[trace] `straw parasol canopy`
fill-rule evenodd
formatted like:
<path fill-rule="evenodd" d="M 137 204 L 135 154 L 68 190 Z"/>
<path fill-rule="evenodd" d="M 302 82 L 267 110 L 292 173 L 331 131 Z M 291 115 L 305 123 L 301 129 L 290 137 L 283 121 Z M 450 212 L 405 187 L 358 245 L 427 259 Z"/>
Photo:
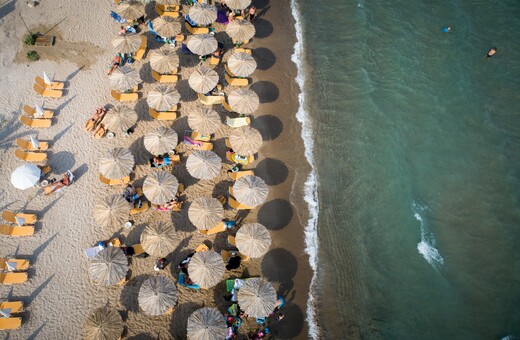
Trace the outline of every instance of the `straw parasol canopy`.
<path fill-rule="evenodd" d="M 219 77 L 216 71 L 204 65 L 199 65 L 190 76 L 188 81 L 191 88 L 198 93 L 202 93 L 203 94 L 208 92 L 212 90 L 218 83 Z"/>
<path fill-rule="evenodd" d="M 227 62 L 228 67 L 234 75 L 241 77 L 246 77 L 250 75 L 256 70 L 257 64 L 254 58 L 250 55 L 246 53 L 241 52 L 235 53 L 230 56 Z"/>
<path fill-rule="evenodd" d="M 215 6 L 204 3 L 197 2 L 189 9 L 189 17 L 195 22 L 199 25 L 208 25 L 217 20 L 217 10 Z"/>
<path fill-rule="evenodd" d="M 114 48 L 116 53 L 134 53 L 139 47 L 141 43 L 141 36 L 137 34 L 127 34 L 123 35 L 119 35 L 115 36 L 112 40 L 112 45 Z"/>
<path fill-rule="evenodd" d="M 97 202 L 93 211 L 94 217 L 95 222 L 102 227 L 120 227 L 124 225 L 124 223 L 128 221 L 130 211 L 130 207 L 128 202 L 124 198 L 119 195 L 113 195 L 104 198 Z"/>
<path fill-rule="evenodd" d="M 118 105 L 113 108 L 109 109 L 103 121 L 107 129 L 114 131 L 120 131 L 125 132 L 137 123 L 138 117 L 136 112 L 128 106 L 124 105 Z"/>
<path fill-rule="evenodd" d="M 190 206 L 188 212 L 188 216 L 191 222 L 195 225 L 197 229 L 202 230 L 208 230 L 214 227 L 223 220 L 224 214 L 224 210 L 223 206 L 217 198 L 207 197 L 200 197 L 193 202 Z"/>
<path fill-rule="evenodd" d="M 189 112 L 188 117 L 188 122 L 189 126 L 197 132 L 204 135 L 210 135 L 216 131 L 221 124 L 221 120 L 219 114 L 215 110 L 210 107 L 205 106 L 205 107 Z"/>
<path fill-rule="evenodd" d="M 192 52 L 201 55 L 208 55 L 214 52 L 218 48 L 218 43 L 214 36 L 207 34 L 195 34 L 197 35 L 192 35 L 190 39 L 188 40 L 187 45 L 188 49 Z"/>
<path fill-rule="evenodd" d="M 275 307 L 277 298 L 275 289 L 270 282 L 262 278 L 250 278 L 243 283 L 238 292 L 238 303 L 245 313 L 251 317 L 260 318 L 266 317 L 272 313 Z"/>
<path fill-rule="evenodd" d="M 110 179 L 120 179 L 130 174 L 134 166 L 135 162 L 134 158 L 132 154 L 129 149 L 123 148 L 115 148 L 105 152 L 103 156 L 99 162 L 99 171 L 105 178 Z"/>
<path fill-rule="evenodd" d="M 95 310 L 84 322 L 85 339 L 94 340 L 116 340 L 120 338 L 124 328 L 124 323 L 118 311 L 106 307 L 102 307 Z"/>
<path fill-rule="evenodd" d="M 227 0 L 226 3 L 227 6 L 232 10 L 241 10 L 246 8 L 250 5 L 252 1 L 250 0 Z"/>
<path fill-rule="evenodd" d="M 159 171 L 152 174 L 148 176 L 144 182 L 143 187 L 143 193 L 152 203 L 157 204 L 165 204 L 174 197 L 178 190 L 178 182 L 175 176 L 168 172 L 164 171 Z"/>
<path fill-rule="evenodd" d="M 192 257 L 188 266 L 188 270 L 189 276 L 195 284 L 199 285 L 200 287 L 208 289 L 220 282 L 225 271 L 225 266 L 221 255 L 212 250 L 206 250 L 208 251 L 198 252 Z"/>
<path fill-rule="evenodd" d="M 244 126 L 239 128 L 235 128 L 231 130 L 229 138 L 230 143 L 234 151 L 240 155 L 246 156 L 255 154 L 259 150 L 262 145 L 263 141 L 261 135 L 259 131 L 249 126 Z"/>
<path fill-rule="evenodd" d="M 240 178 L 234 183 L 233 188 L 233 193 L 238 202 L 248 206 L 255 206 L 259 205 L 263 203 L 267 197 L 269 190 L 267 185 L 264 180 L 257 176 L 248 175 Z"/>
<path fill-rule="evenodd" d="M 172 86 L 167 85 L 163 84 L 159 84 L 154 87 L 154 89 L 149 92 L 147 98 L 147 102 L 150 107 L 158 111 L 169 111 L 176 106 L 180 99 L 180 95 L 176 89 Z"/>
<path fill-rule="evenodd" d="M 229 104 L 233 111 L 242 114 L 248 114 L 252 113 L 258 109 L 259 105 L 259 98 L 257 94 L 252 90 L 244 88 L 240 88 L 235 90 L 228 95 L 228 100 Z"/>
<path fill-rule="evenodd" d="M 249 40 L 254 37 L 256 31 L 254 26 L 251 22 L 244 20 L 240 19 L 236 19 L 228 24 L 226 28 L 226 32 L 230 37 L 236 41 L 240 42 L 244 42 Z"/>
<path fill-rule="evenodd" d="M 34 186 L 39 182 L 40 178 L 41 172 L 40 168 L 34 164 L 27 163 L 15 169 L 11 175 L 11 184 L 18 189 L 24 190 L 30 188 Z"/>
<path fill-rule="evenodd" d="M 156 257 L 164 257 L 174 250 L 173 249 L 176 245 L 175 239 L 177 235 L 173 226 L 160 222 L 155 224 L 147 226 L 144 230 L 141 235 L 141 243 L 145 251 L 149 254 Z"/>
<path fill-rule="evenodd" d="M 178 136 L 176 132 L 172 129 L 165 127 L 161 126 L 156 128 L 149 133 L 144 136 L 144 146 L 151 154 L 156 155 L 160 155 L 169 152 L 175 148 L 178 142 Z"/>
<path fill-rule="evenodd" d="M 242 226 L 239 230 L 236 235 L 236 245 L 240 252 L 252 258 L 258 258 L 264 255 L 268 250 L 271 244 L 271 239 L 270 235 L 268 231 L 262 224 L 256 223 L 250 223 Z"/>
<path fill-rule="evenodd" d="M 120 15 L 123 19 L 135 20 L 145 15 L 145 8 L 143 4 L 138 1 L 130 0 L 122 2 L 118 5 L 116 9 L 116 13 Z"/>
<path fill-rule="evenodd" d="M 191 340 L 198 340 L 202 339 L 207 340 L 220 340 L 225 338 L 227 334 L 227 325 L 224 316 L 215 308 L 205 307 L 199 309 L 192 313 L 187 322 L 187 337 Z"/>
<path fill-rule="evenodd" d="M 157 5 L 158 4 L 167 6 L 178 5 L 180 4 L 180 0 L 156 0 Z"/>
<path fill-rule="evenodd" d="M 189 173 L 194 177 L 198 179 L 205 180 L 210 180 L 218 176 L 222 167 L 221 159 L 218 155 L 211 151 L 207 150 L 197 150 L 189 155 L 186 163 L 186 167 Z"/>
<path fill-rule="evenodd" d="M 138 298 L 139 305 L 143 311 L 147 314 L 156 316 L 165 314 L 176 305 L 178 297 L 178 292 L 175 283 L 171 280 L 163 276 L 155 276 L 149 278 L 143 282 L 139 291 Z"/>
<path fill-rule="evenodd" d="M 97 283 L 104 286 L 108 286 L 116 284 L 122 280 L 126 275 L 128 271 L 128 260 L 120 247 L 107 247 L 99 252 L 91 261 L 89 270 L 91 279 Z"/>
<path fill-rule="evenodd" d="M 153 70 L 161 74 L 169 74 L 176 70 L 179 65 L 179 58 L 175 51 L 170 49 L 161 49 L 157 50 L 152 50 L 150 53 L 150 65 Z"/>
<path fill-rule="evenodd" d="M 112 88 L 118 91 L 123 92 L 131 90 L 140 83 L 141 79 L 138 72 L 134 68 L 124 65 L 126 66 L 121 66 L 115 69 L 113 73 L 109 77 Z"/>
<path fill-rule="evenodd" d="M 153 29 L 159 36 L 168 38 L 175 36 L 181 32 L 181 25 L 179 21 L 171 17 L 167 16 L 160 16 L 152 20 Z"/>

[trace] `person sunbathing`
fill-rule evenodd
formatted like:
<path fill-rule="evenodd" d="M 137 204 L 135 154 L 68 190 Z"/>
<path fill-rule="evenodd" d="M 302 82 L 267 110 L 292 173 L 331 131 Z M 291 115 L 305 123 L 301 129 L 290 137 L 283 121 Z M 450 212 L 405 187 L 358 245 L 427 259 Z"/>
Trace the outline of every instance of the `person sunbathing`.
<path fill-rule="evenodd" d="M 154 157 L 152 161 L 152 166 L 159 167 L 170 165 L 171 165 L 171 158 L 168 156 L 160 156 L 158 157 Z"/>
<path fill-rule="evenodd" d="M 165 204 L 156 206 L 156 210 L 161 211 L 180 210 L 182 206 L 182 202 L 180 202 L 177 196 Z"/>
<path fill-rule="evenodd" d="M 115 69 L 117 69 L 120 65 L 121 67 L 122 61 L 122 57 L 118 54 L 116 54 L 112 61 L 112 65 L 108 72 L 106 73 L 109 75 L 111 75 Z"/>
<path fill-rule="evenodd" d="M 71 184 L 71 181 L 67 173 L 64 173 L 62 174 L 63 178 L 59 181 L 57 181 L 49 185 L 46 189 L 46 194 L 49 194 L 57 191 Z"/>
<path fill-rule="evenodd" d="M 96 128 L 93 132 L 95 138 L 100 138 L 104 136 L 106 132 L 106 131 L 105 127 L 103 123 L 99 123 Z"/>

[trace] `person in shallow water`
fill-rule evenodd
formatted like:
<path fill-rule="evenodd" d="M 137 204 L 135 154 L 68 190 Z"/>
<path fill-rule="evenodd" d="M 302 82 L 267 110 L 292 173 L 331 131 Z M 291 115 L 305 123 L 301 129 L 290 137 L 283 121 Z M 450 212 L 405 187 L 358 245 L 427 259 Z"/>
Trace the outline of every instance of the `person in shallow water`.
<path fill-rule="evenodd" d="M 487 51 L 486 58 L 490 58 L 491 57 L 497 52 L 497 48 L 495 47 L 491 48 L 488 52 Z"/>
<path fill-rule="evenodd" d="M 452 29 L 451 26 L 445 26 L 447 27 L 443 27 L 442 30 L 443 33 L 450 33 Z"/>

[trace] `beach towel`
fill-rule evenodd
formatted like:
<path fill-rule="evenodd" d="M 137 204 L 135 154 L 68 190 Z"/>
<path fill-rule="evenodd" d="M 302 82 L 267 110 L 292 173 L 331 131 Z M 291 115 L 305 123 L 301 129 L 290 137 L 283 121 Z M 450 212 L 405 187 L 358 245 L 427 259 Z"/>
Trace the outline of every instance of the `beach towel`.
<path fill-rule="evenodd" d="M 156 36 L 160 36 L 154 31 L 153 27 L 153 24 L 151 20 L 150 19 L 147 23 L 147 26 L 150 32 L 151 32 Z"/>
<path fill-rule="evenodd" d="M 218 11 L 217 16 L 216 22 L 223 24 L 228 24 L 228 18 L 225 11 Z"/>
<path fill-rule="evenodd" d="M 195 146 L 197 146 L 202 147 L 203 143 L 198 141 L 194 140 L 187 136 L 184 136 L 184 143 L 188 145 Z"/>
<path fill-rule="evenodd" d="M 200 286 L 195 284 L 186 284 L 185 281 L 185 274 L 181 271 L 179 274 L 178 283 L 182 286 L 193 289 L 200 289 Z"/>
<path fill-rule="evenodd" d="M 128 20 L 124 19 L 115 12 L 111 10 L 110 15 L 115 21 L 119 23 L 123 23 L 128 22 L 126 21 Z"/>

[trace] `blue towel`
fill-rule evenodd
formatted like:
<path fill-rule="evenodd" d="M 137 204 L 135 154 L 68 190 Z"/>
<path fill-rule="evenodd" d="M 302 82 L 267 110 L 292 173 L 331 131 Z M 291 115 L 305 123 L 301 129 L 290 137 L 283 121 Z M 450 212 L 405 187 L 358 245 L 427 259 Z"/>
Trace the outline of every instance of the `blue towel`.
<path fill-rule="evenodd" d="M 126 19 L 124 19 L 115 12 L 111 10 L 110 15 L 116 22 L 121 23 L 125 23 L 126 21 Z"/>

